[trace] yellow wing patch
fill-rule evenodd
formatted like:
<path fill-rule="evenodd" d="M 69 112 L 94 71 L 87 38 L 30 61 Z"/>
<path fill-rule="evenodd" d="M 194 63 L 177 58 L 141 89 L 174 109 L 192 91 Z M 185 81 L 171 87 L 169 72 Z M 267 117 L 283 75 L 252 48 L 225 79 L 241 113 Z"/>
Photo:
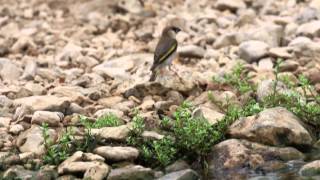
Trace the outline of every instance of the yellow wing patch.
<path fill-rule="evenodd" d="M 159 63 L 160 62 L 164 61 L 176 48 L 177 44 L 176 42 L 169 50 L 170 51 L 168 51 L 163 55 L 165 56 L 163 56 L 159 59 Z"/>

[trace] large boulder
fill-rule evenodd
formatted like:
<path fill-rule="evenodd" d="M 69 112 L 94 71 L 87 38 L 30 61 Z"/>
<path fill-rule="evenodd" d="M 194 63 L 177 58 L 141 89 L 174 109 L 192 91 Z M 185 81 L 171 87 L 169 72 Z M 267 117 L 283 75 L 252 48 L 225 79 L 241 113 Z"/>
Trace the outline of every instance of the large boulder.
<path fill-rule="evenodd" d="M 230 127 L 228 132 L 231 137 L 236 138 L 240 138 L 249 139 L 249 140 L 266 144 L 273 145 L 281 146 L 286 145 L 296 145 L 298 146 L 311 145 L 313 140 L 310 134 L 299 119 L 298 117 L 297 117 L 286 109 L 282 107 L 276 107 L 274 108 L 267 109 L 261 112 L 257 115 L 242 118 L 233 123 Z"/>

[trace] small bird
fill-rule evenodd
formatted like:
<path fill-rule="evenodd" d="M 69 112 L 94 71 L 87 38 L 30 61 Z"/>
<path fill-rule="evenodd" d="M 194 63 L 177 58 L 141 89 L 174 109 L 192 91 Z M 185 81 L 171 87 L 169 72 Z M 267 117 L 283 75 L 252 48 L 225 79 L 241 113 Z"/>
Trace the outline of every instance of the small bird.
<path fill-rule="evenodd" d="M 176 39 L 176 35 L 181 29 L 177 27 L 173 26 L 169 26 L 165 28 L 164 29 L 160 39 L 156 47 L 154 54 L 154 60 L 153 64 L 151 68 L 152 75 L 149 81 L 154 81 L 156 78 L 157 70 L 167 66 L 169 66 L 170 71 L 171 69 L 171 64 L 173 60 L 178 56 L 177 51 L 178 43 Z"/>

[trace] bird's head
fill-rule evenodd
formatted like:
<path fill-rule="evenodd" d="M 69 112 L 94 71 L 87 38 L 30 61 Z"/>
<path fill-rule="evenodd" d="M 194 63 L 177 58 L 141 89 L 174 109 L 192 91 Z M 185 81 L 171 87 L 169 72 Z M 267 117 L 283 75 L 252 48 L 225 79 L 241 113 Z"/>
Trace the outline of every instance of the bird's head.
<path fill-rule="evenodd" d="M 162 35 L 167 35 L 171 37 L 171 38 L 175 38 L 176 34 L 181 31 L 181 29 L 175 26 L 169 26 L 167 27 L 163 30 Z"/>

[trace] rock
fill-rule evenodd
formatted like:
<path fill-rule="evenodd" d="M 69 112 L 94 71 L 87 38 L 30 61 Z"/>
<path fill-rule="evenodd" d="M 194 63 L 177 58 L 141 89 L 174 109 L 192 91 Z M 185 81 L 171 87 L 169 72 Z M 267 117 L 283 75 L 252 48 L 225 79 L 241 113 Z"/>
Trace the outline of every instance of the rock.
<path fill-rule="evenodd" d="M 113 109 L 105 108 L 107 109 L 102 109 L 97 111 L 94 115 L 94 116 L 98 118 L 103 116 L 105 115 L 112 114 L 116 116 L 121 119 L 124 115 L 124 113 L 122 111 Z"/>
<path fill-rule="evenodd" d="M 222 120 L 224 116 L 225 115 L 213 109 L 210 109 L 210 108 L 203 105 L 201 105 L 201 106 L 194 110 L 193 114 L 191 115 L 194 117 L 202 117 L 206 119 L 210 125 L 213 125 L 217 123 L 221 120 Z"/>
<path fill-rule="evenodd" d="M 312 0 L 310 4 L 308 5 L 312 8 L 316 8 L 314 9 L 320 10 L 320 1 L 318 0 Z"/>
<path fill-rule="evenodd" d="M 110 171 L 110 170 L 109 166 L 108 166 L 102 162 L 99 162 L 94 165 L 89 167 L 84 174 L 84 179 L 88 179 L 101 180 L 105 179 L 108 175 Z"/>
<path fill-rule="evenodd" d="M 107 108 L 111 108 L 115 106 L 117 104 L 123 101 L 125 99 L 121 96 L 112 96 L 110 97 L 102 98 L 98 100 L 99 104 L 103 105 L 104 106 Z"/>
<path fill-rule="evenodd" d="M 127 124 L 128 125 L 123 125 L 116 127 L 105 127 L 98 129 L 92 129 L 92 135 L 97 136 L 95 137 L 101 138 L 107 140 L 124 141 L 125 141 L 130 131 L 131 125 Z"/>
<path fill-rule="evenodd" d="M 81 51 L 82 49 L 81 47 L 77 45 L 70 42 L 69 43 L 65 45 L 65 46 L 60 53 L 56 56 L 56 60 L 59 66 L 67 66 L 72 65 L 69 63 L 75 62 L 82 57 Z"/>
<path fill-rule="evenodd" d="M 299 169 L 299 174 L 303 176 L 313 176 L 320 175 L 320 160 L 317 160 L 310 162 L 301 167 L 300 171 Z"/>
<path fill-rule="evenodd" d="M 258 60 L 263 57 L 267 56 L 268 50 L 269 48 L 268 44 L 264 43 L 264 42 L 252 40 L 253 41 L 249 41 L 241 43 L 239 47 L 239 57 L 243 59 L 249 63 L 251 63 Z"/>
<path fill-rule="evenodd" d="M 138 98 L 143 97 L 149 95 L 162 95 L 168 92 L 170 89 L 165 87 L 160 83 L 155 82 L 151 82 L 149 83 L 141 84 L 137 85 L 134 87 L 129 89 L 124 93 L 125 97 L 133 96 Z"/>
<path fill-rule="evenodd" d="M 259 83 L 257 89 L 257 99 L 260 101 L 264 101 L 264 99 L 273 93 L 274 89 L 275 81 L 274 81 L 270 79 L 266 79 L 268 80 L 264 80 Z M 276 89 L 277 93 L 281 93 L 285 94 L 289 92 L 287 89 L 285 84 L 280 81 L 278 81 Z"/>
<path fill-rule="evenodd" d="M 299 13 L 295 19 L 295 20 L 298 24 L 302 24 L 310 22 L 314 20 L 318 19 L 319 15 L 319 10 L 318 10 L 315 8 L 309 7 L 305 7 L 307 8 L 303 8 Z"/>
<path fill-rule="evenodd" d="M 18 124 L 13 124 L 15 125 L 11 125 L 9 131 L 11 133 L 15 135 L 16 135 L 23 131 L 24 129 L 24 127 L 22 125 Z"/>
<path fill-rule="evenodd" d="M 152 169 L 143 167 L 139 165 L 134 165 L 132 166 L 126 166 L 121 168 L 113 169 L 111 171 L 108 177 L 108 180 L 128 180 L 126 179 L 135 180 L 153 180 L 154 178 L 154 171 L 153 173 Z"/>
<path fill-rule="evenodd" d="M 235 11 L 239 9 L 243 9 L 246 8 L 246 4 L 241 0 L 218 0 L 215 5 L 217 9 L 224 11 L 225 10 Z"/>
<path fill-rule="evenodd" d="M 108 161 L 132 161 L 136 159 L 139 155 L 139 153 L 138 149 L 132 147 L 128 147 L 114 146 L 115 147 L 109 146 L 101 146 L 94 149 L 94 153 L 95 153 L 104 157 Z"/>
<path fill-rule="evenodd" d="M 63 121 L 64 115 L 60 112 L 41 111 L 36 111 L 33 115 L 31 120 L 31 124 L 35 124 L 42 125 L 43 123 L 47 123 L 50 126 L 58 126 L 62 124 L 59 124 Z"/>
<path fill-rule="evenodd" d="M 11 48 L 11 51 L 15 53 L 20 53 L 31 52 L 35 51 L 35 50 L 37 47 L 32 38 L 28 36 L 21 36 L 13 45 Z"/>
<path fill-rule="evenodd" d="M 13 166 L 11 167 L 4 172 L 2 177 L 5 179 L 31 179 L 36 176 L 36 172 L 24 169 L 22 166 Z"/>
<path fill-rule="evenodd" d="M 26 80 L 33 80 L 36 74 L 37 69 L 37 65 L 35 61 L 36 60 L 28 60 L 23 73 L 21 77 L 19 78 Z"/>
<path fill-rule="evenodd" d="M 109 60 L 93 68 L 93 71 L 103 76 L 113 78 L 117 82 L 119 82 L 118 87 L 118 93 L 122 93 L 138 84 L 140 84 L 149 81 L 149 76 L 147 75 L 152 64 L 153 57 L 152 54 L 133 54 Z"/>
<path fill-rule="evenodd" d="M 299 63 L 295 61 L 291 60 L 285 60 L 287 61 L 282 61 L 284 62 L 280 63 L 279 67 L 279 71 L 281 72 L 290 71 L 288 72 L 293 72 L 297 70 L 299 66 Z"/>
<path fill-rule="evenodd" d="M 250 172 L 260 169 L 266 173 L 275 171 L 270 166 L 270 162 L 275 161 L 284 164 L 285 161 L 297 159 L 303 159 L 304 155 L 296 149 L 290 147 L 286 148 L 272 147 L 250 142 L 250 141 L 234 139 L 228 139 L 214 146 L 208 158 L 208 179 L 224 179 L 228 180 L 237 179 L 248 179 Z"/>
<path fill-rule="evenodd" d="M 273 63 L 271 58 L 265 58 L 261 59 L 258 63 L 258 70 L 259 72 L 264 71 L 272 71 L 273 69 Z"/>
<path fill-rule="evenodd" d="M 281 41 L 283 37 L 283 28 L 282 26 L 271 23 L 264 23 L 260 26 L 255 26 L 252 28 L 244 28 L 240 30 L 241 31 L 237 33 L 236 37 L 238 44 L 240 44 L 244 42 L 252 40 L 261 41 L 266 43 L 271 47 L 276 47 L 280 46 Z"/>
<path fill-rule="evenodd" d="M 110 167 L 106 164 L 104 162 L 104 158 L 98 155 L 97 155 L 90 153 L 84 153 L 80 151 L 78 151 L 61 163 L 58 168 L 58 173 L 60 174 L 71 173 L 80 172 L 84 173 L 85 178 L 86 177 L 93 176 L 97 178 L 98 179 L 104 179 L 108 174 L 110 170 Z"/>
<path fill-rule="evenodd" d="M 40 155 L 44 153 L 45 152 L 45 148 L 43 144 L 44 140 L 42 132 L 42 130 L 39 126 L 35 125 L 32 125 L 31 128 L 23 132 L 18 136 L 16 144 L 21 152 L 32 152 L 38 155 Z M 50 138 L 54 139 L 55 138 L 52 138 L 56 136 L 56 132 L 54 130 L 50 129 L 49 132 Z"/>
<path fill-rule="evenodd" d="M 275 48 L 270 48 L 269 51 L 269 55 L 273 57 L 278 58 L 288 59 L 293 57 L 294 56 L 287 51 L 291 50 L 289 48 L 277 47 L 273 47 Z"/>
<path fill-rule="evenodd" d="M 12 119 L 7 117 L 0 117 L 0 128 L 3 127 L 9 127 L 10 123 Z"/>
<path fill-rule="evenodd" d="M 238 44 L 238 42 L 236 38 L 237 38 L 235 33 L 229 33 L 225 34 L 220 35 L 222 36 L 217 37 L 216 41 L 214 42 L 213 47 L 217 49 L 222 48 L 227 46 L 236 45 Z"/>
<path fill-rule="evenodd" d="M 69 98 L 70 101 L 75 102 L 79 104 L 80 104 L 86 99 L 85 95 L 89 92 L 86 92 L 86 89 L 83 88 L 78 86 L 57 86 L 49 91 L 50 96 L 51 95 L 54 95 L 58 97 L 65 97 Z"/>
<path fill-rule="evenodd" d="M 159 140 L 165 137 L 163 136 L 165 135 L 160 134 L 156 133 L 158 132 L 152 131 L 143 131 L 142 135 L 141 135 L 144 139 L 149 140 Z"/>
<path fill-rule="evenodd" d="M 191 169 L 185 169 L 187 170 L 183 170 L 175 172 L 174 172 L 167 174 L 164 176 L 160 178 L 157 179 L 160 180 L 197 180 L 199 179 L 199 175 L 193 170 Z"/>
<path fill-rule="evenodd" d="M 320 75 L 320 69 L 318 68 L 313 67 L 313 68 L 308 69 L 307 72 L 305 72 L 306 77 L 309 79 L 312 84 L 320 83 L 320 78 L 319 73 Z"/>
<path fill-rule="evenodd" d="M 14 100 L 14 104 L 15 106 L 22 105 L 31 107 L 33 110 L 46 111 L 52 111 L 63 112 L 67 109 L 70 104 L 68 98 L 62 97 L 58 97 L 50 95 L 45 95 L 47 96 L 33 96 L 16 99 Z"/>
<path fill-rule="evenodd" d="M 314 21 L 308 22 L 306 23 L 301 25 L 297 30 L 297 34 L 300 35 L 306 36 L 311 38 L 316 37 L 320 37 L 320 20 L 316 20 L 318 21 Z"/>
<path fill-rule="evenodd" d="M 3 80 L 8 81 L 17 81 L 20 76 L 21 72 L 21 69 L 15 64 L 10 60 L 6 58 L 0 58 L 0 76 Z"/>
<path fill-rule="evenodd" d="M 180 47 L 179 45 L 177 52 L 178 51 L 179 56 L 185 58 L 203 58 L 205 53 L 205 50 L 201 47 L 194 45 L 186 45 L 188 46 L 184 46 Z"/>
<path fill-rule="evenodd" d="M 280 107 L 273 108 L 267 109 L 261 112 L 256 116 L 251 116 L 244 118 L 238 120 L 231 125 L 229 131 L 230 136 L 234 138 L 243 138 L 262 143 L 266 144 L 275 145 L 295 145 L 300 146 L 307 145 L 311 145 L 313 140 L 309 133 L 304 127 L 301 121 L 293 114 L 284 108 Z"/>
<path fill-rule="evenodd" d="M 46 90 L 41 84 L 37 83 L 29 82 L 25 84 L 24 88 L 25 88 L 31 92 L 32 92 L 32 95 L 38 95 L 36 96 L 44 95 L 46 92 Z"/>
<path fill-rule="evenodd" d="M 168 173 L 179 171 L 187 169 L 190 169 L 190 165 L 185 161 L 183 160 L 179 160 L 170 165 L 165 168 L 165 172 Z"/>

